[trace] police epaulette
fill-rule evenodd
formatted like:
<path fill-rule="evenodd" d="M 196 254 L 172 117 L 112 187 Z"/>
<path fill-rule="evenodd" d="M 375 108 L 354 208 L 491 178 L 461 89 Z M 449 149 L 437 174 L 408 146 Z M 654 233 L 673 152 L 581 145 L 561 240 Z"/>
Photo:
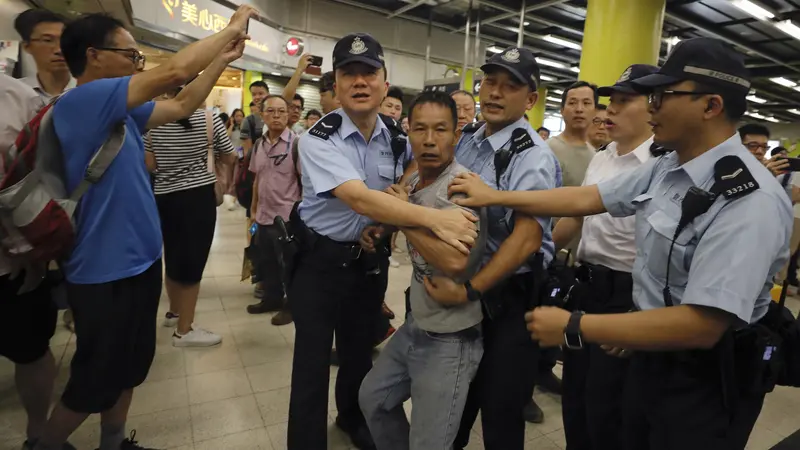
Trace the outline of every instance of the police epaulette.
<path fill-rule="evenodd" d="M 596 150 L 597 152 L 604 151 L 605 151 L 610 144 L 604 144 Z"/>
<path fill-rule="evenodd" d="M 466 125 L 462 128 L 462 133 L 473 133 L 477 131 L 481 126 L 483 126 L 484 122 L 480 121 L 482 122 L 473 122 Z"/>
<path fill-rule="evenodd" d="M 328 140 L 331 135 L 339 129 L 342 123 L 342 117 L 336 113 L 330 113 L 317 122 L 307 133 L 324 140 Z"/>
<path fill-rule="evenodd" d="M 516 129 L 512 132 L 511 139 L 511 145 L 510 149 L 513 154 L 517 154 L 527 149 L 535 146 L 533 140 L 528 132 L 525 128 L 521 127 Z"/>
<path fill-rule="evenodd" d="M 405 135 L 406 133 L 404 132 L 400 123 L 391 117 L 381 113 L 379 113 L 379 117 L 390 131 L 390 133 L 393 137 L 399 135 Z"/>
<path fill-rule="evenodd" d="M 650 147 L 650 152 L 653 157 L 659 157 L 671 152 L 672 150 L 666 148 L 655 143 L 653 143 Z"/>
<path fill-rule="evenodd" d="M 722 195 L 727 199 L 733 199 L 747 195 L 759 189 L 759 185 L 745 164 L 739 157 L 732 155 L 728 155 L 721 158 L 715 163 L 714 170 L 714 176 L 715 182 L 711 189 L 711 193 L 718 195 Z"/>

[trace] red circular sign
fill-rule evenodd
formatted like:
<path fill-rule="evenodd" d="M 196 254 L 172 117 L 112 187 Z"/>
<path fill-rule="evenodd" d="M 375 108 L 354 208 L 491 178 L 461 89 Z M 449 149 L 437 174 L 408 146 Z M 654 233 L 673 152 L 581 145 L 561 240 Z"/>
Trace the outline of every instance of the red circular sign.
<path fill-rule="evenodd" d="M 289 38 L 285 45 L 285 50 L 288 56 L 297 56 L 302 53 L 303 49 L 303 43 L 300 39 L 292 37 L 293 38 Z"/>

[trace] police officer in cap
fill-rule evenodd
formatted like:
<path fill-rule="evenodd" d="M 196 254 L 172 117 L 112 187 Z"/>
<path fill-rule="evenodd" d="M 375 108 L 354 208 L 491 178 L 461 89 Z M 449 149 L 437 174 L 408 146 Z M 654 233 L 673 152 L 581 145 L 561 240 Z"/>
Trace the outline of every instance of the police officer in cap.
<path fill-rule="evenodd" d="M 770 301 L 771 280 L 787 259 L 793 213 L 789 200 L 779 183 L 747 150 L 736 133 L 736 124 L 745 111 L 750 84 L 743 57 L 718 39 L 696 38 L 678 43 L 658 73 L 633 81 L 636 86 L 649 94 L 649 107 L 655 142 L 675 151 L 650 161 L 633 171 L 594 185 L 543 192 L 494 192 L 474 178 L 456 179 L 457 191 L 473 196 L 463 204 L 473 206 L 500 204 L 531 214 L 582 216 L 608 212 L 615 216 L 636 215 L 637 253 L 633 270 L 633 297 L 638 311 L 620 314 L 586 314 L 549 307 L 537 308 L 525 317 L 532 335 L 541 345 L 579 348 L 587 343 L 600 345 L 613 355 L 632 358 L 625 389 L 624 448 L 629 450 L 744 449 L 769 387 L 770 350 L 755 324 L 766 314 Z"/>
<path fill-rule="evenodd" d="M 395 197 L 407 195 L 406 191 L 393 183 L 402 173 L 402 166 L 393 155 L 391 141 L 397 122 L 378 115 L 378 110 L 388 88 L 382 47 L 368 34 L 351 34 L 338 41 L 333 52 L 336 97 L 343 107 L 328 114 L 299 139 L 299 153 L 302 171 L 303 198 L 291 219 L 292 232 L 300 247 L 289 288 L 290 304 L 296 327 L 287 445 L 292 450 L 326 449 L 330 352 L 335 334 L 340 367 L 336 381 L 337 425 L 347 433 L 357 448 L 370 449 L 374 446 L 358 404 L 358 393 L 361 382 L 372 366 L 371 353 L 374 342 L 374 322 L 381 309 L 381 280 L 374 267 L 374 259 L 368 258 L 358 242 L 366 227 L 378 223 L 429 229 L 441 239 L 466 253 L 477 235 L 474 222 L 477 218 L 462 209 L 438 210 L 416 206 Z M 388 258 L 380 258 L 380 270 L 388 271 Z"/>
<path fill-rule="evenodd" d="M 525 424 L 523 418 L 523 407 L 532 394 L 538 359 L 538 345 L 529 338 L 523 318 L 525 311 L 533 306 L 538 297 L 535 292 L 536 276 L 540 276 L 553 257 L 554 248 L 551 236 L 551 218 L 521 214 L 502 207 L 493 207 L 488 210 L 488 240 L 482 268 L 466 284 L 456 284 L 453 280 L 437 277 L 426 280 L 426 289 L 431 297 L 444 304 L 460 304 L 471 301 L 482 301 L 484 308 L 484 354 L 475 379 L 471 385 L 455 447 L 462 450 L 468 443 L 470 431 L 480 409 L 485 448 L 491 450 L 521 450 L 524 445 Z M 466 125 L 456 149 L 456 160 L 492 186 L 504 190 L 547 190 L 561 185 L 561 175 L 557 160 L 547 145 L 524 118 L 524 114 L 540 100 L 537 94 L 539 68 L 532 53 L 527 49 L 511 47 L 487 61 L 481 68 L 484 73 L 480 94 L 481 109 L 486 122 Z"/>
<path fill-rule="evenodd" d="M 553 232 L 553 239 L 557 249 L 566 247 L 576 236 L 582 236 L 577 251 L 578 267 L 574 270 L 578 282 L 570 290 L 567 309 L 596 314 L 628 313 L 634 306 L 632 296 L 632 272 L 636 254 L 635 217 L 614 217 L 606 213 L 587 217 L 567 217 L 559 220 Z M 622 396 L 629 360 L 608 355 L 599 345 L 585 343 L 583 349 L 563 352 L 563 374 L 562 411 L 567 447 L 571 450 L 601 450 L 622 448 Z M 614 85 L 598 88 L 598 95 L 611 98 L 604 119 L 612 143 L 600 148 L 589 164 L 582 185 L 592 185 L 621 176 L 647 163 L 656 151 L 653 142 L 647 96 L 635 91 L 633 82 L 659 70 L 655 66 L 636 64 L 627 68 Z"/>

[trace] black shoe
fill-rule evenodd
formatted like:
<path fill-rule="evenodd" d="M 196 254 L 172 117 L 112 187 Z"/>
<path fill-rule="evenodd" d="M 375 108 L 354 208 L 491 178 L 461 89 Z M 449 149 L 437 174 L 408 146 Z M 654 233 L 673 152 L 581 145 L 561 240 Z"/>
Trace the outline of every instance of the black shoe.
<path fill-rule="evenodd" d="M 538 424 L 543 423 L 544 419 L 544 414 L 540 407 L 536 403 L 534 399 L 531 400 L 525 407 L 523 411 L 523 416 L 525 421 L 531 423 Z"/>
<path fill-rule="evenodd" d="M 120 450 L 158 450 L 158 449 L 140 446 L 135 439 L 136 434 L 136 430 L 132 430 L 129 438 L 125 439 L 120 446 Z"/>
<path fill-rule="evenodd" d="M 551 371 L 540 375 L 537 381 L 537 386 L 544 391 L 552 393 L 558 395 L 562 395 L 562 383 L 560 379 Z"/>
<path fill-rule="evenodd" d="M 331 352 L 331 360 L 330 365 L 333 366 L 339 366 L 339 362 L 338 355 L 335 348 Z"/>
<path fill-rule="evenodd" d="M 261 314 L 271 312 L 275 312 L 279 311 L 283 309 L 283 302 L 279 300 L 280 301 L 267 300 L 269 299 L 263 299 L 262 301 L 256 304 L 250 305 L 247 306 L 247 312 L 250 314 Z"/>
<path fill-rule="evenodd" d="M 343 421 L 339 415 L 335 421 L 336 426 L 342 430 L 348 436 L 355 447 L 360 450 L 377 450 L 368 428 L 364 425 L 354 426 L 348 425 L 344 419 Z"/>
<path fill-rule="evenodd" d="M 32 450 L 35 448 L 38 441 L 34 441 L 26 440 L 23 444 L 22 450 Z M 63 450 L 78 450 L 74 446 L 67 442 L 63 444 L 62 449 Z"/>

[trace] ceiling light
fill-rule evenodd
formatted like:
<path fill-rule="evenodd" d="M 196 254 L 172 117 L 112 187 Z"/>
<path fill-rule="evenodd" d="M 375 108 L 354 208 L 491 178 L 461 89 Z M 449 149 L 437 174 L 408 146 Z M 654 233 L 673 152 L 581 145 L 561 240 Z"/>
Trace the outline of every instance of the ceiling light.
<path fill-rule="evenodd" d="M 317 82 L 321 79 L 320 78 L 315 77 L 311 79 L 313 80 L 311 81 Z"/>
<path fill-rule="evenodd" d="M 797 84 L 794 82 L 785 78 L 781 77 L 773 77 L 775 78 L 770 78 L 771 81 L 782 86 L 791 88 L 796 86 Z"/>
<path fill-rule="evenodd" d="M 765 117 L 764 120 L 774 123 L 779 123 L 781 122 L 773 117 L 769 116 L 770 117 Z"/>
<path fill-rule="evenodd" d="M 764 20 L 774 18 L 774 14 L 768 10 L 756 4 L 749 0 L 735 0 L 732 4 L 739 9 L 756 18 L 760 20 Z"/>
<path fill-rule="evenodd" d="M 509 31 L 514 33 L 518 33 L 519 32 L 519 28 L 517 27 L 506 26 L 508 27 L 504 27 Z"/>
<path fill-rule="evenodd" d="M 561 95 L 563 94 L 563 90 L 553 90 L 552 93 L 557 95 Z"/>
<path fill-rule="evenodd" d="M 674 46 L 681 42 L 682 39 L 680 37 L 674 36 L 666 39 L 666 43 L 672 46 Z"/>
<path fill-rule="evenodd" d="M 792 114 L 799 115 L 800 117 L 800 109 L 791 109 L 787 111 Z"/>
<path fill-rule="evenodd" d="M 536 62 L 542 65 L 548 66 L 556 68 L 566 69 L 568 66 L 564 63 L 559 62 L 543 58 L 541 58 L 537 57 L 536 59 L 535 57 Z"/>
<path fill-rule="evenodd" d="M 523 22 L 524 26 L 529 26 L 530 24 L 530 22 L 529 21 L 525 21 Z"/>
<path fill-rule="evenodd" d="M 552 102 L 560 104 L 562 100 L 554 97 L 547 97 L 546 100 Z"/>
<path fill-rule="evenodd" d="M 746 97 L 746 99 L 752 102 L 758 103 L 761 104 L 767 103 L 767 100 L 756 96 L 757 95 L 750 95 Z"/>
<path fill-rule="evenodd" d="M 550 42 L 554 44 L 559 45 L 577 50 L 581 50 L 582 48 L 581 44 L 567 40 L 551 34 L 543 36 L 543 40 Z"/>
<path fill-rule="evenodd" d="M 497 54 L 502 53 L 504 50 L 502 48 L 493 45 L 487 48 L 487 51 Z"/>
<path fill-rule="evenodd" d="M 753 118 L 760 119 L 765 119 L 765 116 L 762 115 L 756 112 L 751 112 L 747 114 Z"/>
<path fill-rule="evenodd" d="M 574 66 L 570 68 L 570 72 L 571 71 L 575 73 L 580 73 L 580 67 L 578 66 Z"/>
<path fill-rule="evenodd" d="M 790 20 L 783 21 L 774 23 L 774 26 L 788 35 L 800 40 L 800 26 L 796 25 Z"/>
<path fill-rule="evenodd" d="M 798 91 L 799 93 L 800 91 L 800 86 L 796 86 L 795 88 L 794 86 L 794 90 Z"/>
<path fill-rule="evenodd" d="M 540 75 L 540 79 L 543 81 L 556 81 L 556 78 L 551 76 L 545 75 Z"/>
<path fill-rule="evenodd" d="M 271 72 L 271 75 L 274 76 L 281 76 L 281 73 L 277 72 Z"/>

